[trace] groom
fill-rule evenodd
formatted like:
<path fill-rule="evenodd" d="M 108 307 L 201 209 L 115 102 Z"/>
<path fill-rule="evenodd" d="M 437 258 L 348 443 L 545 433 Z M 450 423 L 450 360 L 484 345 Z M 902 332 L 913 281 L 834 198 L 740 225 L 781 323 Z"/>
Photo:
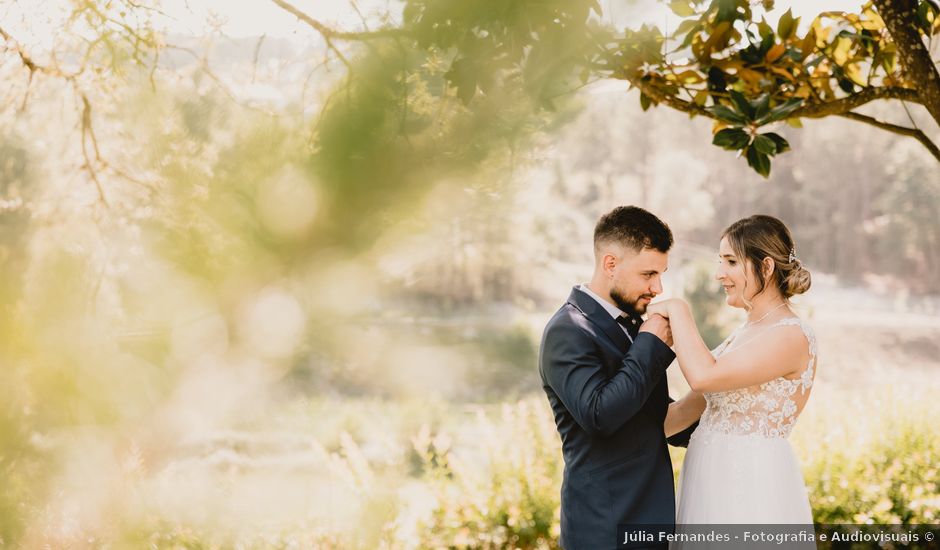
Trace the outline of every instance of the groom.
<path fill-rule="evenodd" d="M 566 550 L 605 550 L 619 547 L 618 524 L 675 524 L 675 498 L 671 462 L 665 443 L 685 446 L 705 405 L 703 396 L 691 393 L 677 403 L 669 399 L 665 371 L 675 357 L 668 320 L 656 314 L 644 322 L 641 316 L 654 296 L 662 293 L 661 274 L 667 270 L 667 254 L 673 242 L 671 231 L 660 219 L 640 207 L 618 207 L 599 219 L 594 232 L 595 269 L 590 283 L 576 286 L 563 306 L 546 325 L 540 348 L 540 374 L 561 438 L 565 465 L 561 496 L 561 546 Z"/>

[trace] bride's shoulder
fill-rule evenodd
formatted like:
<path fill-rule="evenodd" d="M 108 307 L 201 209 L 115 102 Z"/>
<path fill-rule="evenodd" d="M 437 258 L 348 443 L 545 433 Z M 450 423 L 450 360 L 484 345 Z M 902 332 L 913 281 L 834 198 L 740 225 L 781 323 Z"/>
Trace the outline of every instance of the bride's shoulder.
<path fill-rule="evenodd" d="M 799 327 L 804 332 L 809 333 L 813 333 L 813 328 L 807 321 L 797 316 L 789 316 L 777 320 L 772 326 L 790 326 Z"/>
<path fill-rule="evenodd" d="M 782 330 L 773 331 L 780 333 L 784 337 L 791 340 L 803 340 L 809 345 L 810 351 L 815 356 L 816 346 L 816 338 L 815 333 L 811 325 L 800 317 L 794 316 L 781 318 L 773 324 L 776 327 L 781 327 Z"/>

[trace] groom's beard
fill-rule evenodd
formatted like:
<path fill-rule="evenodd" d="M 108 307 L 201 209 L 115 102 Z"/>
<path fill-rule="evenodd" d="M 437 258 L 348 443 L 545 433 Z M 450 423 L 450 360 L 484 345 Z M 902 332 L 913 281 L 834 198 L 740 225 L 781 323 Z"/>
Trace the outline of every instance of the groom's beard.
<path fill-rule="evenodd" d="M 634 299 L 630 299 L 618 289 L 612 288 L 610 291 L 611 298 L 619 309 L 627 313 L 633 312 L 639 315 L 645 314 L 647 309 L 647 303 L 638 303 L 643 299 L 647 298 L 651 299 L 656 296 L 652 294 L 645 294 L 638 296 Z"/>

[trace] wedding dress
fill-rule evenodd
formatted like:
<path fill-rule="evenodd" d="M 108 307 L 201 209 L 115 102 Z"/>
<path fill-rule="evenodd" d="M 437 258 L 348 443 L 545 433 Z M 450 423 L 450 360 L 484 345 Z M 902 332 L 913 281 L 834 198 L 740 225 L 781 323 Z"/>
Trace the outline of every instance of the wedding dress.
<path fill-rule="evenodd" d="M 799 318 L 786 317 L 769 326 L 767 331 L 784 326 L 799 326 L 809 343 L 809 360 L 799 377 L 791 380 L 781 377 L 752 387 L 704 394 L 707 404 L 699 425 L 691 437 L 680 475 L 678 497 L 677 532 L 683 532 L 683 525 L 702 524 L 786 524 L 812 527 L 812 514 L 799 464 L 787 439 L 807 399 L 813 383 L 817 351 L 816 338 L 810 327 Z M 746 325 L 742 325 L 712 352 L 716 358 L 737 348 L 735 338 Z M 764 336 L 763 332 L 756 336 L 746 352 L 760 353 L 759 339 Z M 702 545 L 685 545 L 696 549 Z M 675 543 L 671 548 L 683 547 Z"/>

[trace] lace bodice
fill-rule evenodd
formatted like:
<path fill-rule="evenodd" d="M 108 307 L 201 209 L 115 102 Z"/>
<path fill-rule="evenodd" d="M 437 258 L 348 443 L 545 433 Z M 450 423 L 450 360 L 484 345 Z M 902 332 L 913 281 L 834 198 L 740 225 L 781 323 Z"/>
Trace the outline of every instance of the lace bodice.
<path fill-rule="evenodd" d="M 704 394 L 707 404 L 699 426 L 709 430 L 730 434 L 753 435 L 774 438 L 785 438 L 789 435 L 806 400 L 813 382 L 817 353 L 816 338 L 810 327 L 797 317 L 786 317 L 764 330 L 770 330 L 779 326 L 793 325 L 801 328 L 809 343 L 809 361 L 799 378 L 792 380 L 780 377 L 758 385 L 740 389 Z M 726 352 L 744 326 L 742 325 L 711 353 L 717 358 Z"/>

